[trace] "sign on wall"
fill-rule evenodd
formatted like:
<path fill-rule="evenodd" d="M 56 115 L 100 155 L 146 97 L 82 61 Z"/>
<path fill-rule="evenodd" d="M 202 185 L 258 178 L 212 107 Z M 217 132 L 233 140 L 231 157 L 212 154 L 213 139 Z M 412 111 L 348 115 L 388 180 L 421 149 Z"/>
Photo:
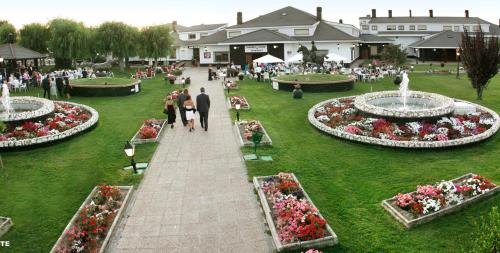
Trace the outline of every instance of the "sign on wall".
<path fill-rule="evenodd" d="M 247 45 L 249 46 L 245 46 L 245 53 L 267 53 L 267 45 Z"/>

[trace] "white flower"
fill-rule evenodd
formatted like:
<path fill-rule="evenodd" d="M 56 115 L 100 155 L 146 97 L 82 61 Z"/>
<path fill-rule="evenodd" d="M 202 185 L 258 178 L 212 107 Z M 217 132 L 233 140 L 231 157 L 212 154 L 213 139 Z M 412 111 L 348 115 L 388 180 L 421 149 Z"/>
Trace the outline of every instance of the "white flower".
<path fill-rule="evenodd" d="M 325 123 L 331 120 L 327 117 L 329 116 L 323 115 L 322 115 L 318 117 L 317 120 L 323 123 Z"/>
<path fill-rule="evenodd" d="M 451 118 L 443 117 L 442 119 L 437 121 L 438 124 L 445 124 L 447 123 L 453 125 L 453 122 L 449 119 Z"/>
<path fill-rule="evenodd" d="M 443 134 L 448 135 L 449 129 L 447 128 L 446 128 L 443 127 L 439 128 L 436 130 L 438 134 Z"/>
<path fill-rule="evenodd" d="M 410 123 L 406 123 L 406 126 L 411 130 L 413 134 L 418 134 L 421 127 L 421 124 L 417 122 L 408 122 Z"/>
<path fill-rule="evenodd" d="M 479 122 L 480 124 L 485 125 L 494 125 L 495 121 L 493 118 L 481 118 Z"/>
<path fill-rule="evenodd" d="M 475 129 L 476 127 L 476 123 L 469 121 L 465 121 L 464 123 L 463 121 L 464 126 L 470 129 Z"/>

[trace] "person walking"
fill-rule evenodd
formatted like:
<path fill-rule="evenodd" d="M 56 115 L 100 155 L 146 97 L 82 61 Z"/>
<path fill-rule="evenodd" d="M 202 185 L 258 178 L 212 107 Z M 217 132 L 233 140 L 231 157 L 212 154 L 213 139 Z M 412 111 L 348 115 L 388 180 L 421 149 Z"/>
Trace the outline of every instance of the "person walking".
<path fill-rule="evenodd" d="M 165 101 L 164 110 L 167 115 L 167 125 L 170 124 L 172 129 L 173 127 L 174 129 L 174 124 L 176 120 L 176 116 L 175 105 L 174 101 L 173 101 L 171 96 L 167 96 L 166 100 Z"/>
<path fill-rule="evenodd" d="M 212 81 L 213 80 L 212 67 L 213 66 L 209 65 L 208 70 L 208 81 Z"/>
<path fill-rule="evenodd" d="M 185 90 L 181 93 L 179 95 L 177 98 L 177 103 L 182 121 L 184 126 L 188 125 L 187 124 L 186 116 L 186 112 L 184 106 L 184 102 L 186 101 L 188 94 L 189 96 L 188 89 L 183 89 Z"/>
<path fill-rule="evenodd" d="M 56 83 L 53 77 L 51 77 L 50 82 L 50 93 L 51 97 L 54 97 L 54 95 L 57 100 L 58 96 L 58 93 Z"/>
<path fill-rule="evenodd" d="M 200 117 L 200 121 L 201 127 L 205 129 L 206 132 L 208 129 L 208 116 L 210 105 L 210 100 L 209 96 L 205 93 L 205 88 L 203 87 L 200 89 L 201 93 L 196 98 L 196 104 Z"/>
<path fill-rule="evenodd" d="M 192 99 L 190 95 L 187 95 L 184 105 L 188 127 L 190 132 L 195 130 L 194 125 L 194 115 L 196 111 L 196 109 Z"/>
<path fill-rule="evenodd" d="M 50 99 L 50 77 L 48 74 L 42 81 L 42 85 L 44 92 L 44 93 L 43 97 L 44 99 L 47 94 L 47 98 Z"/>

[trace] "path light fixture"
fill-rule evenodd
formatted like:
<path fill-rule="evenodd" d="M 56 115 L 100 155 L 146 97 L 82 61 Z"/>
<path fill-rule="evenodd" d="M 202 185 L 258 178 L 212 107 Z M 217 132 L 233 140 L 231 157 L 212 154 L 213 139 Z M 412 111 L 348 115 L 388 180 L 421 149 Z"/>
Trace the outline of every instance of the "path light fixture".
<path fill-rule="evenodd" d="M 416 55 L 416 64 L 418 64 L 419 54 L 419 49 L 417 48 L 415 49 Z"/>
<path fill-rule="evenodd" d="M 135 175 L 137 172 L 136 163 L 134 159 L 135 151 L 135 146 L 130 143 L 130 141 L 127 141 L 124 147 L 124 151 L 127 157 L 131 160 L 131 164 Z"/>
<path fill-rule="evenodd" d="M 460 74 L 459 72 L 460 68 L 459 70 L 460 62 L 460 48 L 458 48 L 457 47 L 456 52 L 457 68 L 456 79 L 459 79 L 459 74 Z"/>
<path fill-rule="evenodd" d="M 237 122 L 241 121 L 240 120 L 240 114 L 241 104 L 240 100 L 236 100 L 235 104 L 236 114 Z"/>
<path fill-rule="evenodd" d="M 340 43 L 337 43 L 337 49 L 340 50 Z"/>

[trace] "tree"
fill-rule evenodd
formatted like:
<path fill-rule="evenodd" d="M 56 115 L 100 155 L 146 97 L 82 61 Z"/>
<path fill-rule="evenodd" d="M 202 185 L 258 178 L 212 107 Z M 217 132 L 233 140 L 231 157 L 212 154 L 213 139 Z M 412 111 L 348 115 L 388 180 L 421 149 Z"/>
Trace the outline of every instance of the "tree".
<path fill-rule="evenodd" d="M 50 34 L 48 28 L 44 25 L 37 23 L 33 23 L 24 26 L 19 32 L 20 38 L 19 44 L 24 47 L 28 48 L 41 53 L 47 53 L 48 43 L 50 38 Z"/>
<path fill-rule="evenodd" d="M 136 48 L 138 44 L 137 41 L 138 33 L 137 29 L 121 22 L 107 22 L 100 25 L 96 32 L 96 40 L 98 44 L 98 52 L 105 54 L 111 54 L 118 59 L 121 67 L 123 68 L 123 61 L 125 58 L 128 66 L 128 58 L 137 52 Z"/>
<path fill-rule="evenodd" d="M 54 19 L 49 22 L 50 39 L 48 44 L 52 54 L 55 59 L 57 68 L 69 68 L 74 65 L 74 61 L 78 58 L 87 58 L 90 54 L 90 43 L 91 32 L 87 29 L 86 29 L 82 23 L 78 23 L 74 21 L 65 19 Z"/>
<path fill-rule="evenodd" d="M 381 56 L 383 60 L 396 66 L 400 66 L 406 63 L 407 59 L 407 55 L 406 52 L 402 51 L 400 47 L 400 45 L 385 45 L 384 50 Z"/>
<path fill-rule="evenodd" d="M 478 100 L 482 100 L 483 91 L 487 87 L 489 80 L 495 76 L 498 72 L 498 65 L 500 60 L 499 51 L 499 41 L 498 37 L 490 37 L 486 38 L 481 28 L 480 30 L 471 34 L 466 30 L 462 35 L 461 47 L 462 53 L 461 55 L 463 64 L 466 69 L 468 77 L 471 81 L 473 87 L 476 91 Z"/>
<path fill-rule="evenodd" d="M 149 57 L 154 59 L 156 68 L 157 64 L 157 59 L 161 57 L 166 57 L 170 54 L 173 41 L 172 37 L 170 35 L 170 25 L 159 25 L 157 26 L 152 26 L 144 28 L 141 32 L 141 43 L 142 45 L 140 55 L 143 57 Z"/>
<path fill-rule="evenodd" d="M 11 43 L 15 43 L 17 40 L 17 33 L 15 27 L 7 21 L 0 21 L 0 44 Z"/>

